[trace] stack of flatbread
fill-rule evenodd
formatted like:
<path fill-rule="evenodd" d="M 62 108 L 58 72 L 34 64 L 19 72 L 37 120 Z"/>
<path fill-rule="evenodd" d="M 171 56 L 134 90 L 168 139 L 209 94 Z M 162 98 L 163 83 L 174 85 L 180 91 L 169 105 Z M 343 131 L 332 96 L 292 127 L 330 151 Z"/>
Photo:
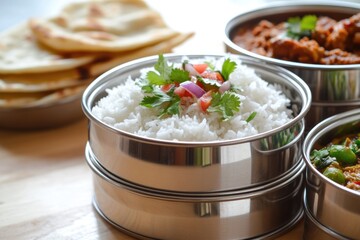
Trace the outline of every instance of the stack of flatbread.
<path fill-rule="evenodd" d="M 168 27 L 160 15 L 141 0 L 99 0 L 73 3 L 67 6 L 55 17 L 44 19 L 31 19 L 0 34 L 0 107 L 35 106 L 65 98 L 82 92 L 91 81 L 104 72 L 117 65 L 136 58 L 168 52 L 191 37 L 194 33 L 181 33 Z"/>

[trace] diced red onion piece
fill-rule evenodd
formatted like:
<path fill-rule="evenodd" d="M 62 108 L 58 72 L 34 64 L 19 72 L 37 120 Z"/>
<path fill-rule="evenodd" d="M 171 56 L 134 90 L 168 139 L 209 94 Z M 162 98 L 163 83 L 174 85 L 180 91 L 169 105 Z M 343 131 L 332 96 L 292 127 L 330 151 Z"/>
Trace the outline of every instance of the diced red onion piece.
<path fill-rule="evenodd" d="M 189 72 L 191 76 L 195 76 L 199 75 L 199 74 L 193 66 L 192 64 L 187 63 L 187 65 L 186 63 L 184 67 L 185 69 L 185 70 Z"/>
<path fill-rule="evenodd" d="M 198 98 L 199 98 L 205 94 L 206 92 L 199 86 L 193 82 L 191 81 L 185 81 L 180 84 L 180 86 L 184 88 L 193 95 Z"/>
<path fill-rule="evenodd" d="M 222 93 L 223 93 L 229 90 L 231 85 L 229 81 L 224 81 L 226 82 L 223 82 L 219 89 L 219 92 Z"/>

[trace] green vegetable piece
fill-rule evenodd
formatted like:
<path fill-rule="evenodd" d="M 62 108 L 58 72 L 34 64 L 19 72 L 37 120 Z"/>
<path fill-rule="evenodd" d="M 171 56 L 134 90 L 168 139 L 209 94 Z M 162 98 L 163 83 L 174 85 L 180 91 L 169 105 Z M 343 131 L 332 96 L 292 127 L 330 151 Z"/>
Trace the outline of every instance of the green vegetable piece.
<path fill-rule="evenodd" d="M 209 112 L 217 112 L 222 115 L 222 120 L 226 121 L 227 120 L 231 118 L 234 114 L 234 113 L 239 111 L 240 104 L 240 100 L 237 96 L 232 93 L 228 92 L 223 93 L 225 94 L 216 93 L 212 95 L 211 105 L 210 106 L 207 110 Z"/>
<path fill-rule="evenodd" d="M 356 139 L 355 141 L 354 139 L 354 143 L 355 143 L 357 147 L 360 147 L 360 139 Z"/>
<path fill-rule="evenodd" d="M 356 155 L 349 147 L 342 145 L 331 145 L 329 149 L 329 154 L 331 157 L 335 157 L 338 162 L 342 165 L 353 165 L 357 163 L 357 159 Z"/>
<path fill-rule="evenodd" d="M 252 112 L 246 120 L 246 122 L 249 122 L 254 119 L 257 113 L 258 112 Z"/>
<path fill-rule="evenodd" d="M 175 68 L 171 71 L 170 75 L 170 79 L 172 83 L 177 82 L 177 83 L 181 83 L 186 81 L 189 80 L 189 72 L 186 71 L 181 69 Z"/>
<path fill-rule="evenodd" d="M 218 89 L 221 85 L 222 84 L 218 81 L 213 79 L 203 78 L 199 76 L 197 76 L 197 80 L 206 85 L 216 86 Z"/>
<path fill-rule="evenodd" d="M 209 61 L 205 61 L 205 62 L 208 66 L 209 69 L 214 71 L 215 69 L 215 67 L 213 63 Z"/>
<path fill-rule="evenodd" d="M 294 39 L 298 40 L 305 36 L 310 37 L 311 37 L 311 32 L 315 29 L 317 21 L 317 17 L 314 15 L 306 15 L 302 18 L 298 17 L 290 17 L 287 21 L 287 30 L 286 35 L 291 38 Z"/>
<path fill-rule="evenodd" d="M 156 93 L 150 96 L 145 96 L 141 102 L 140 101 L 140 105 L 144 106 L 148 108 L 152 108 L 161 106 L 163 103 L 171 101 L 171 97 L 165 94 L 161 94 L 160 92 L 158 93 Z"/>
<path fill-rule="evenodd" d="M 160 54 L 157 62 L 154 66 L 155 70 L 157 70 L 160 74 L 160 75 L 163 79 L 167 81 L 170 77 L 171 72 L 173 67 L 168 65 L 168 64 L 163 55 L 161 54 Z"/>
<path fill-rule="evenodd" d="M 325 148 L 318 150 L 314 149 L 311 153 L 310 156 L 311 160 L 313 160 L 317 158 L 321 159 L 322 158 L 327 157 L 329 154 L 328 150 Z"/>
<path fill-rule="evenodd" d="M 160 86 L 163 85 L 167 84 L 167 80 L 164 77 L 153 71 L 149 71 L 146 76 L 146 77 L 149 82 L 149 84 L 156 85 Z"/>
<path fill-rule="evenodd" d="M 321 169 L 323 169 L 329 166 L 332 162 L 336 161 L 336 158 L 328 156 L 321 158 L 315 158 L 314 160 L 314 164 L 316 168 L 320 170 Z"/>
<path fill-rule="evenodd" d="M 225 78 L 223 79 L 228 80 L 230 75 L 236 68 L 236 63 L 232 61 L 229 58 L 225 60 L 222 66 L 221 75 Z"/>
<path fill-rule="evenodd" d="M 323 175 L 332 180 L 342 185 L 345 185 L 346 180 L 344 175 L 342 171 L 342 170 L 339 169 L 334 167 L 329 167 L 324 170 Z"/>
<path fill-rule="evenodd" d="M 160 112 L 160 117 L 164 116 L 168 115 L 166 116 L 176 115 L 180 113 L 180 106 L 179 108 L 180 102 L 180 98 L 177 96 L 175 94 L 171 100 L 172 101 L 167 102 L 167 104 L 164 109 Z"/>
<path fill-rule="evenodd" d="M 329 152 L 326 147 L 322 149 L 318 150 L 315 149 L 311 152 L 310 157 L 311 162 L 312 162 L 317 169 L 323 169 L 330 165 L 332 162 L 336 160 L 336 158 L 332 157 L 329 156 Z"/>
<path fill-rule="evenodd" d="M 160 86 L 175 82 L 180 83 L 188 80 L 189 78 L 189 73 L 186 71 L 181 69 L 175 68 L 173 68 L 173 65 L 169 66 L 163 55 L 160 54 L 157 62 L 154 66 L 154 67 L 157 72 L 153 71 L 149 71 L 146 76 L 146 78 L 150 85 L 156 85 Z"/>
<path fill-rule="evenodd" d="M 301 30 L 309 30 L 311 31 L 315 29 L 317 21 L 317 17 L 314 15 L 308 15 L 304 16 L 301 20 L 300 27 Z"/>

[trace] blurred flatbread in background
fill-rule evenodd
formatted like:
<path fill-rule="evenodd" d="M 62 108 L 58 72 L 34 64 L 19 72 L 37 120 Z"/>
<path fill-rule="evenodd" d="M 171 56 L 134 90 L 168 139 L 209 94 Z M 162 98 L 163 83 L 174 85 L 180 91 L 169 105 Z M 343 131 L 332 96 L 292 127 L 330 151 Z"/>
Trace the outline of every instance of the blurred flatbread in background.
<path fill-rule="evenodd" d="M 28 26 L 27 23 L 23 23 L 9 29 L 6 31 L 0 34 L 0 74 L 19 74 L 57 71 L 75 68 L 89 63 L 94 60 L 94 56 L 86 55 L 74 57 L 62 55 L 38 43 Z"/>
<path fill-rule="evenodd" d="M 192 33 L 178 35 L 166 41 L 161 42 L 151 46 L 146 47 L 123 54 L 114 55 L 104 55 L 99 58 L 101 59 L 95 59 L 95 61 L 83 66 L 67 70 L 55 72 L 43 73 L 19 74 L 0 74 L 0 93 L 8 92 L 37 92 L 53 90 L 79 85 L 88 84 L 99 75 L 108 70 L 122 63 L 138 58 L 159 53 L 160 52 L 166 52 L 171 51 L 172 48 L 185 41 L 192 36 Z"/>
<path fill-rule="evenodd" d="M 70 87 L 55 91 L 41 92 L 34 92 L 16 93 L 18 92 L 10 93 L 2 93 L 0 96 L 0 107 L 8 108 L 9 107 L 15 108 L 18 107 L 30 107 L 41 106 L 47 104 L 51 104 L 60 101 L 64 100 L 69 97 L 81 96 L 83 92 L 87 85 L 82 85 L 80 86 Z"/>
<path fill-rule="evenodd" d="M 156 43 L 173 37 L 179 34 L 179 33 L 166 26 L 160 14 L 148 7 L 144 2 L 137 0 L 133 1 L 129 0 L 105 0 L 101 1 L 90 1 L 71 4 L 64 8 L 57 17 L 46 19 L 31 19 L 30 26 L 33 32 L 39 41 L 54 49 L 64 52 L 79 51 L 92 52 L 97 51 L 112 52 L 129 51 Z"/>
<path fill-rule="evenodd" d="M 68 70 L 56 72 L 44 73 L 21 74 L 7 75 L 0 75 L 0 93 L 9 92 L 36 92 L 54 90 L 74 86 L 90 83 L 93 79 L 88 76 L 86 68 L 76 68 Z"/>
<path fill-rule="evenodd" d="M 176 31 L 168 27 L 163 20 L 160 14 L 153 10 L 142 0 L 91 0 L 82 2 L 75 2 L 64 7 L 57 16 L 46 19 L 31 19 L 26 23 L 19 24 L 0 34 L 0 109 L 38 107 L 47 104 L 51 104 L 68 99 L 79 98 L 87 86 L 96 78 L 103 73 L 120 64 L 142 57 L 167 53 L 193 36 L 192 32 L 185 33 Z"/>
<path fill-rule="evenodd" d="M 124 53 L 111 55 L 109 57 L 106 61 L 102 61 L 89 65 L 89 72 L 88 70 L 90 76 L 97 76 L 114 67 L 120 64 L 139 58 L 147 56 L 154 55 L 161 53 L 171 52 L 174 47 L 184 42 L 194 35 L 192 33 L 182 33 L 174 37 L 153 45 L 142 48 Z"/>

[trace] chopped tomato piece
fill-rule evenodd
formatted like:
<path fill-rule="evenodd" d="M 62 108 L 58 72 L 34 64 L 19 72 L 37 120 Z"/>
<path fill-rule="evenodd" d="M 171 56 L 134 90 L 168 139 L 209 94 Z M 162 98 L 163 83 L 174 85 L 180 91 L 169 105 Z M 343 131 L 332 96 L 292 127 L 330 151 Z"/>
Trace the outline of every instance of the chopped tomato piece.
<path fill-rule="evenodd" d="M 165 84 L 167 85 L 163 85 L 161 88 L 161 90 L 164 92 L 168 92 L 173 86 L 174 88 L 174 84 Z"/>
<path fill-rule="evenodd" d="M 198 99 L 198 104 L 200 108 L 203 112 L 206 112 L 208 108 L 211 104 L 212 97 L 211 94 L 212 96 L 212 91 L 208 91 L 207 93 L 202 96 L 202 97 Z"/>
<path fill-rule="evenodd" d="M 174 93 L 180 97 L 180 98 L 185 97 L 192 97 L 192 94 L 190 93 L 184 88 L 180 86 L 178 87 L 176 87 L 174 91 Z"/>
<path fill-rule="evenodd" d="M 200 81 L 196 81 L 196 84 L 203 89 L 204 89 L 204 84 Z"/>
<path fill-rule="evenodd" d="M 222 76 L 219 72 L 215 71 L 204 71 L 201 75 L 201 77 L 210 79 L 215 80 L 216 80 L 221 83 L 225 82 L 224 81 L 223 77 Z"/>
<path fill-rule="evenodd" d="M 193 64 L 194 69 L 200 74 L 201 74 L 208 68 L 208 64 L 204 63 L 202 64 Z"/>

